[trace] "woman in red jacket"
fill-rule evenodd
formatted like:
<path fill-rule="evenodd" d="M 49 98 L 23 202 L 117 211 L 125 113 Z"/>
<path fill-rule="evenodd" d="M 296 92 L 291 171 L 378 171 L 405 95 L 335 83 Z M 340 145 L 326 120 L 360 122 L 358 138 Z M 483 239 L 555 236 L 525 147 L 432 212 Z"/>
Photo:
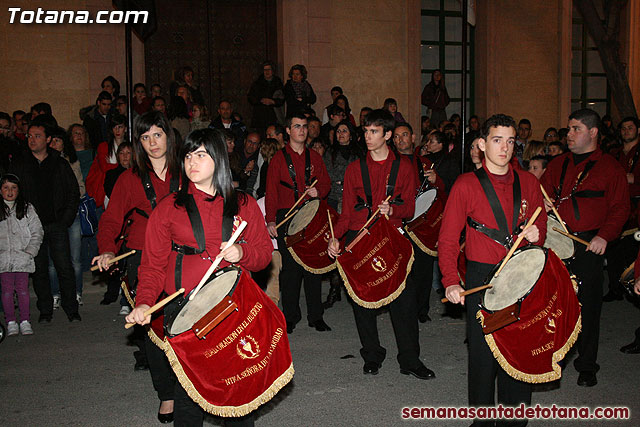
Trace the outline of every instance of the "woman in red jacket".
<path fill-rule="evenodd" d="M 255 200 L 246 194 L 234 191 L 223 132 L 213 129 L 201 129 L 190 132 L 181 150 L 182 166 L 182 187 L 177 193 L 164 199 L 150 217 L 148 224 L 136 298 L 136 308 L 127 316 L 126 321 L 145 325 L 150 322 L 150 316 L 145 316 L 145 311 L 156 302 L 162 291 L 172 295 L 178 287 L 183 287 L 186 295 L 193 289 L 211 264 L 211 260 L 221 251 L 228 237 L 223 235 L 223 217 L 232 218 L 234 225 L 246 220 L 247 225 L 240 239 L 234 244 L 220 253 L 223 258 L 220 269 L 232 263 L 251 271 L 260 271 L 270 263 L 273 247 L 266 228 L 263 216 Z M 201 425 L 204 413 L 196 403 L 191 400 L 180 384 L 176 382 L 175 397 L 175 425 Z M 200 217 L 204 236 L 198 238 L 190 220 L 194 213 Z M 226 418 L 225 425 L 253 425 L 253 416 L 240 419 Z M 197 254 L 180 255 L 176 248 L 184 247 L 199 248 Z M 198 246 L 204 237 L 204 250 Z M 182 262 L 176 262 L 179 257 L 183 258 Z"/>

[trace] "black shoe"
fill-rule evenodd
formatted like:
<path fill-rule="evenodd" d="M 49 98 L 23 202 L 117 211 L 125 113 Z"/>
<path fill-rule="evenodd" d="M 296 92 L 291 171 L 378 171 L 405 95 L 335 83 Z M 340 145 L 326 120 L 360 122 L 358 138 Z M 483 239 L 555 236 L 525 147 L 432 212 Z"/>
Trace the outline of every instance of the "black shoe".
<path fill-rule="evenodd" d="M 603 301 L 606 302 L 610 302 L 618 300 L 623 300 L 623 296 L 610 290 L 603 298 Z"/>
<path fill-rule="evenodd" d="M 400 373 L 406 375 L 412 375 L 419 379 L 427 380 L 435 378 L 435 373 L 421 364 L 418 368 L 412 369 L 400 369 Z"/>
<path fill-rule="evenodd" d="M 309 327 L 315 327 L 316 330 L 321 332 L 324 331 L 329 331 L 333 330 L 326 324 L 322 318 L 314 322 L 310 322 L 308 323 Z"/>
<path fill-rule="evenodd" d="M 142 352 L 138 350 L 133 353 L 136 360 L 134 367 L 134 371 L 148 370 L 149 366 L 145 356 Z"/>
<path fill-rule="evenodd" d="M 80 321 L 82 320 L 78 312 L 69 315 L 68 316 L 69 321 L 72 322 L 76 321 Z"/>
<path fill-rule="evenodd" d="M 174 414 L 173 412 L 164 414 L 162 414 L 158 412 L 157 417 L 160 422 L 164 424 L 171 423 L 174 421 Z"/>
<path fill-rule="evenodd" d="M 620 351 L 627 354 L 639 354 L 640 352 L 640 342 L 635 341 L 631 343 L 620 348 Z"/>
<path fill-rule="evenodd" d="M 592 387 L 596 385 L 597 384 L 597 380 L 596 375 L 594 372 L 584 371 L 580 373 L 577 382 L 578 387 L 579 386 L 586 387 Z"/>
<path fill-rule="evenodd" d="M 326 300 L 323 304 L 324 309 L 325 308 L 330 308 L 333 306 L 335 302 L 340 301 L 341 301 L 341 291 L 339 283 L 337 286 L 332 284 L 330 288 L 329 293 Z"/>
<path fill-rule="evenodd" d="M 425 323 L 428 321 L 432 321 L 432 320 L 427 312 L 426 314 L 420 314 L 418 317 L 419 322 L 421 323 Z"/>
<path fill-rule="evenodd" d="M 287 329 L 287 333 L 289 334 L 293 333 L 293 332 L 295 328 L 295 324 L 293 323 L 288 322 L 286 323 Z"/>
<path fill-rule="evenodd" d="M 52 315 L 50 314 L 40 314 L 39 316 L 38 323 L 50 323 L 52 320 Z"/>
<path fill-rule="evenodd" d="M 364 366 L 363 367 L 363 373 L 366 375 L 370 374 L 373 375 L 377 375 L 381 366 L 382 365 L 376 362 L 365 362 Z"/>
<path fill-rule="evenodd" d="M 105 297 L 100 301 L 100 305 L 108 305 L 113 303 L 118 299 L 107 298 L 109 297 Z"/>

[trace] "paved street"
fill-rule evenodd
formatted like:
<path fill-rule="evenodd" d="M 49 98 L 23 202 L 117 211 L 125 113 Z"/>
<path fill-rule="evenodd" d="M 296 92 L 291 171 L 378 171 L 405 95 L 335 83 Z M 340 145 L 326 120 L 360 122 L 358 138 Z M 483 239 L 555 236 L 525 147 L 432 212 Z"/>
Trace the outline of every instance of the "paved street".
<path fill-rule="evenodd" d="M 27 337 L 7 337 L 0 345 L 0 419 L 3 426 L 121 426 L 140 426 L 159 425 L 155 417 L 158 405 L 148 372 L 133 372 L 133 348 L 126 345 L 126 334 L 117 304 L 99 306 L 104 289 L 101 284 L 89 284 L 91 276 L 86 275 L 82 323 L 69 323 L 62 311 L 56 311 L 52 324 L 37 324 L 38 313 L 32 296 L 32 316 L 35 334 Z M 441 316 L 443 308 L 433 293 L 432 298 L 432 322 L 420 325 L 422 361 L 436 373 L 437 379 L 424 381 L 400 374 L 396 358 L 396 350 L 388 312 L 378 317 L 381 340 L 387 351 L 387 357 L 378 376 L 363 376 L 359 343 L 351 309 L 344 298 L 325 313 L 325 320 L 333 328 L 332 332 L 317 333 L 301 321 L 290 338 L 296 374 L 293 381 L 270 402 L 258 410 L 257 426 L 381 426 L 402 425 L 401 408 L 405 406 L 464 406 L 466 402 L 466 374 L 467 352 L 464 343 L 464 321 Z M 640 401 L 638 394 L 640 355 L 624 355 L 617 349 L 631 341 L 635 329 L 640 323 L 640 311 L 625 301 L 604 304 L 599 360 L 601 367 L 596 388 L 581 388 L 576 385 L 577 374 L 570 363 L 560 383 L 553 389 L 535 391 L 532 402 L 548 406 L 626 406 L 631 408 L 632 420 L 606 422 L 609 426 L 639 425 Z M 593 420 L 588 422 L 532 421 L 531 426 L 562 425 L 600 425 L 605 422 Z M 469 421 L 422 421 L 426 424 L 469 426 Z M 221 419 L 209 418 L 210 425 L 222 425 Z M 329 290 L 325 282 L 324 294 Z"/>

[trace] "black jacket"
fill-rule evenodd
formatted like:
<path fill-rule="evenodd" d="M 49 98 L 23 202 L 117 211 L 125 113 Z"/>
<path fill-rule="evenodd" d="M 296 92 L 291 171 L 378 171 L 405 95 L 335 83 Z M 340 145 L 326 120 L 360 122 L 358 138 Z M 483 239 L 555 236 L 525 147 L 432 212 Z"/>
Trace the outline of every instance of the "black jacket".
<path fill-rule="evenodd" d="M 54 223 L 62 225 L 66 228 L 70 227 L 73 223 L 77 214 L 80 198 L 78 183 L 68 162 L 60 156 L 57 151 L 47 148 L 48 156 L 40 163 L 32 154 L 28 153 L 10 166 L 10 172 L 16 175 L 20 178 L 22 192 L 28 202 L 33 204 L 38 215 L 44 225 Z"/>
<path fill-rule="evenodd" d="M 253 106 L 252 127 L 259 129 L 264 129 L 269 125 L 277 122 L 277 118 L 274 108 L 281 107 L 284 103 L 284 91 L 281 97 L 274 98 L 275 91 L 283 91 L 283 84 L 279 77 L 273 76 L 272 81 L 267 81 L 262 74 L 252 85 L 248 93 L 248 101 Z M 275 105 L 265 105 L 261 103 L 261 98 L 269 98 L 275 101 Z"/>
<path fill-rule="evenodd" d="M 299 101 L 296 97 L 291 80 L 288 80 L 284 87 L 284 93 L 286 104 L 286 111 L 288 116 L 298 112 L 302 112 L 316 102 L 316 96 L 310 84 L 308 85 L 309 89 L 309 93 L 302 97 L 302 101 Z"/>

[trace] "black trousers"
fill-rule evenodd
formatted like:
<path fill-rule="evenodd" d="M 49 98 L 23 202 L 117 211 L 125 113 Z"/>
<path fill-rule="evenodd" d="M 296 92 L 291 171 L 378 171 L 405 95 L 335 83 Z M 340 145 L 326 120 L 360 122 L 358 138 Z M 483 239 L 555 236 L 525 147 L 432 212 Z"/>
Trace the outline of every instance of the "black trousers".
<path fill-rule="evenodd" d="M 402 293 L 388 306 L 390 314 L 398 351 L 397 359 L 401 369 L 416 369 L 423 363 L 419 360 L 420 350 L 418 332 L 417 309 L 417 285 L 409 274 Z M 377 325 L 377 316 L 380 310 L 365 308 L 352 301 L 352 305 L 357 329 L 362 346 L 360 353 L 365 362 L 375 362 L 381 364 L 386 356 L 386 350 L 380 343 Z M 347 241 L 352 240 L 358 232 L 351 230 L 347 234 Z"/>
<path fill-rule="evenodd" d="M 433 274 L 433 268 L 436 258 L 425 253 L 412 241 L 414 252 L 414 261 L 410 275 L 411 280 L 416 284 L 417 302 L 417 308 L 418 316 L 424 316 L 428 315 L 430 308 L 430 297 L 432 288 Z"/>
<path fill-rule="evenodd" d="M 174 426 L 179 427 L 184 427 L 203 426 L 204 414 L 204 410 L 191 399 L 179 382 L 176 382 L 174 396 L 175 396 L 174 409 Z M 252 413 L 246 416 L 238 418 L 224 418 L 224 426 L 249 427 L 254 427 L 254 417 Z"/>
<path fill-rule="evenodd" d="M 467 312 L 467 333 L 469 354 L 468 365 L 468 389 L 469 405 L 473 407 L 482 406 L 495 406 L 495 384 L 497 376 L 497 401 L 504 406 L 514 407 L 522 404 L 531 405 L 531 385 L 513 378 L 506 373 L 499 365 L 486 342 L 482 328 L 476 318 L 476 314 L 480 306 L 482 291 L 465 297 L 465 304 Z M 468 289 L 480 286 L 495 266 L 494 265 L 468 261 L 465 284 Z M 498 422 L 498 425 L 523 426 L 528 422 L 519 420 L 508 422 Z M 493 421 L 483 421 L 475 421 L 473 425 L 482 426 L 494 425 Z"/>
<path fill-rule="evenodd" d="M 578 356 L 574 361 L 574 365 L 577 371 L 596 373 L 599 369 L 597 359 L 603 291 L 603 268 L 604 256 L 595 254 L 587 251 L 585 245 L 577 245 L 575 256 L 569 265 L 570 271 L 576 275 L 580 282 L 578 296 L 579 301 L 582 305 L 581 311 L 582 317 L 582 329 L 577 342 Z M 590 242 L 596 232 L 586 232 L 577 234 L 581 238 Z"/>
<path fill-rule="evenodd" d="M 53 298 L 48 274 L 49 256 L 53 261 L 58 277 L 61 299 L 61 306 L 68 316 L 78 312 L 78 304 L 76 298 L 76 289 L 75 274 L 71 262 L 70 247 L 67 226 L 55 223 L 43 225 L 44 231 L 44 238 L 38 253 L 35 258 L 35 271 L 33 275 L 33 284 L 37 299 L 37 307 L 42 315 L 53 315 Z"/>
<path fill-rule="evenodd" d="M 307 271 L 294 260 L 286 246 L 284 239 L 286 224 L 280 228 L 277 240 L 278 244 L 278 249 L 282 258 L 282 269 L 279 276 L 283 312 L 287 323 L 296 324 L 302 319 L 299 303 L 301 287 L 303 280 L 306 300 L 307 314 L 307 321 L 312 322 L 322 319 L 324 311 L 321 298 L 321 287 L 322 275 L 313 274 Z M 285 210 L 279 210 L 276 216 L 278 224 L 284 218 Z"/>
<path fill-rule="evenodd" d="M 605 255 L 607 262 L 607 271 L 609 282 L 609 290 L 613 293 L 619 295 L 623 295 L 624 291 L 620 282 L 621 275 L 628 266 L 635 261 L 640 246 L 640 242 L 636 241 L 632 235 L 621 239 L 618 239 L 609 243 Z"/>

